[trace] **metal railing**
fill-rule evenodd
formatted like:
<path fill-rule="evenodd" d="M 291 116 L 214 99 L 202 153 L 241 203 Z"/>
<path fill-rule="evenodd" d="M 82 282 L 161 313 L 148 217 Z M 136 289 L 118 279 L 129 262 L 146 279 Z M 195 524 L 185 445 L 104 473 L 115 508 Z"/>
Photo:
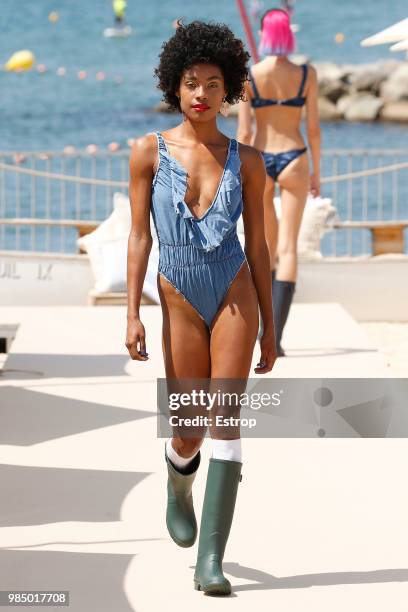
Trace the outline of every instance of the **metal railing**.
<path fill-rule="evenodd" d="M 61 153 L 48 152 L 34 153 L 0 153 L 0 220 L 13 218 L 53 220 L 57 222 L 55 226 L 48 224 L 40 225 L 18 224 L 0 224 L 0 249 L 77 253 L 77 231 L 75 225 L 67 227 L 60 222 L 64 220 L 89 221 L 103 221 L 112 211 L 113 192 L 118 191 L 127 193 L 128 177 L 129 151 L 114 153 L 102 153 L 93 155 L 82 153 L 65 155 Z"/>
<path fill-rule="evenodd" d="M 337 256 L 349 255 L 347 256 L 369 255 L 373 253 L 372 234 L 368 227 L 357 227 L 365 223 L 375 225 L 384 222 L 384 226 L 391 225 L 391 222 L 408 221 L 408 150 L 398 150 L 356 149 L 354 150 L 324 150 L 322 156 L 322 195 L 331 198 L 341 222 L 339 227 L 325 235 L 321 242 L 322 255 Z M 404 252 L 408 252 L 408 245 L 405 239 Z"/>
<path fill-rule="evenodd" d="M 0 153 L 0 249 L 77 253 L 78 226 L 84 227 L 105 219 L 112 211 L 113 193 L 118 190 L 127 195 L 129 150 L 115 153 L 98 153 L 94 155 L 83 153 L 66 155 L 54 152 Z M 341 222 L 321 239 L 321 249 L 324 256 L 372 254 L 372 235 L 368 227 L 360 227 L 375 222 L 408 221 L 408 150 L 356 150 L 324 150 L 322 156 L 322 195 L 331 198 Z"/>

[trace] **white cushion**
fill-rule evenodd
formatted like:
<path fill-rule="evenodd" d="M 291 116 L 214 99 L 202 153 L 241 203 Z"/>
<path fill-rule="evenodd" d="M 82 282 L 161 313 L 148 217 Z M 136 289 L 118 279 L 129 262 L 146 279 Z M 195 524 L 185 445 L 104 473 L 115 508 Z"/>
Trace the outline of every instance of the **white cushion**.
<path fill-rule="evenodd" d="M 298 255 L 304 257 L 311 257 L 318 258 L 322 257 L 320 250 L 320 241 L 323 235 L 330 229 L 328 225 L 338 218 L 336 209 L 332 204 L 332 199 L 320 197 L 313 198 L 310 194 L 306 202 L 299 232 L 297 248 Z M 244 229 L 242 215 L 238 222 L 238 234 L 242 245 L 244 242 Z M 274 200 L 276 215 L 279 221 L 281 215 L 281 197 L 275 197 Z"/>
<path fill-rule="evenodd" d="M 127 254 L 128 236 L 108 241 L 90 245 L 88 252 L 93 270 L 95 262 L 97 262 L 98 272 L 98 276 L 95 276 L 95 283 L 94 290 L 99 293 L 112 292 L 126 292 Z"/>
<path fill-rule="evenodd" d="M 128 234 L 129 234 L 131 225 L 130 205 L 128 197 L 118 192 L 113 195 L 113 210 L 109 217 L 104 221 L 92 232 L 78 239 L 77 245 L 87 251 L 88 244 L 100 242 Z"/>
<path fill-rule="evenodd" d="M 156 238 L 154 238 L 152 248 L 150 254 L 147 270 L 143 287 L 143 293 L 148 297 L 158 304 L 160 301 L 159 295 L 157 287 L 157 278 L 159 258 L 159 249 L 158 242 Z"/>
<path fill-rule="evenodd" d="M 113 210 L 109 217 L 104 221 L 92 232 L 82 237 L 77 240 L 77 245 L 88 253 L 89 259 L 95 282 L 94 290 L 98 293 L 113 292 L 126 292 L 127 280 L 127 254 L 128 240 L 131 227 L 131 213 L 129 197 L 117 191 L 113 197 Z M 143 290 L 145 294 L 157 303 L 159 302 L 156 279 L 158 264 L 158 247 L 155 230 L 152 223 L 153 244 Z"/>
<path fill-rule="evenodd" d="M 113 209 L 116 214 L 116 226 L 118 233 L 129 233 L 131 226 L 131 211 L 130 202 L 128 196 L 119 192 L 115 192 L 113 196 Z"/>
<path fill-rule="evenodd" d="M 301 257 L 308 257 L 321 258 L 322 256 L 320 249 L 320 245 L 321 239 L 326 232 L 330 230 L 328 226 L 337 216 L 336 208 L 332 204 L 332 200 L 329 198 L 315 197 L 309 196 L 306 203 L 302 219 L 298 240 L 298 252 Z"/>

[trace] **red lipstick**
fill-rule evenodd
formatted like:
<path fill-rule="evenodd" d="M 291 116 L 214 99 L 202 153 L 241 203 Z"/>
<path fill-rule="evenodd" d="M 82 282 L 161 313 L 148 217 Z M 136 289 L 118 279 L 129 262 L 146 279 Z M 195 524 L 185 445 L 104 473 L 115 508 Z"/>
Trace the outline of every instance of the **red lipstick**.
<path fill-rule="evenodd" d="M 206 104 L 196 104 L 191 107 L 198 111 L 204 111 L 209 109 L 210 107 Z"/>

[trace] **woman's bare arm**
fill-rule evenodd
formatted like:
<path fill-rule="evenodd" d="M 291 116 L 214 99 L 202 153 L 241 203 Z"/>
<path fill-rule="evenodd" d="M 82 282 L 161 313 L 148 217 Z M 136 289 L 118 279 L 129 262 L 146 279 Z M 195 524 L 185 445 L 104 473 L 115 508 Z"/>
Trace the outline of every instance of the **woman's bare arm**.
<path fill-rule="evenodd" d="M 127 273 L 127 289 L 128 301 L 127 316 L 128 324 L 126 344 L 132 359 L 147 360 L 146 352 L 145 331 L 140 319 L 139 309 L 149 256 L 152 244 L 152 238 L 150 230 L 150 211 L 151 189 L 153 174 L 153 170 L 157 147 L 157 141 L 155 135 L 148 135 L 136 140 L 132 147 L 129 166 L 130 173 L 129 194 L 131 209 L 131 229 L 128 242 Z"/>
<path fill-rule="evenodd" d="M 321 138 L 319 117 L 318 104 L 318 83 L 316 70 L 310 65 L 309 70 L 308 86 L 306 93 L 306 125 L 308 142 L 310 147 L 313 167 L 311 174 L 311 191 L 314 196 L 320 195 L 320 154 Z"/>
<path fill-rule="evenodd" d="M 265 236 L 264 224 L 263 196 L 266 179 L 266 173 L 262 155 L 252 147 L 240 146 L 242 165 L 243 191 L 244 208 L 243 215 L 245 238 L 245 251 L 258 298 L 263 324 L 264 331 L 261 341 L 261 360 L 266 363 L 265 368 L 256 369 L 256 373 L 264 373 L 272 369 L 276 356 L 275 337 L 272 306 L 272 292 L 269 254 Z"/>
<path fill-rule="evenodd" d="M 251 110 L 249 89 L 246 84 L 245 91 L 246 101 L 240 100 L 238 108 L 238 121 L 237 134 L 236 139 L 241 143 L 249 145 L 252 143 L 252 115 Z"/>

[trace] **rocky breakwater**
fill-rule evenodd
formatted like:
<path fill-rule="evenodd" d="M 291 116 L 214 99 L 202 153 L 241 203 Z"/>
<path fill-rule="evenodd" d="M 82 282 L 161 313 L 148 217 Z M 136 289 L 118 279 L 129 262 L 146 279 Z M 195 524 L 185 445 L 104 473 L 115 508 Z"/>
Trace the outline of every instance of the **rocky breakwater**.
<path fill-rule="evenodd" d="M 338 65 L 331 63 L 315 63 L 319 84 L 319 108 L 321 120 L 331 121 L 336 120 L 361 121 L 370 121 L 379 120 L 401 122 L 408 122 L 408 62 L 402 62 L 391 59 L 370 64 L 348 65 Z"/>

